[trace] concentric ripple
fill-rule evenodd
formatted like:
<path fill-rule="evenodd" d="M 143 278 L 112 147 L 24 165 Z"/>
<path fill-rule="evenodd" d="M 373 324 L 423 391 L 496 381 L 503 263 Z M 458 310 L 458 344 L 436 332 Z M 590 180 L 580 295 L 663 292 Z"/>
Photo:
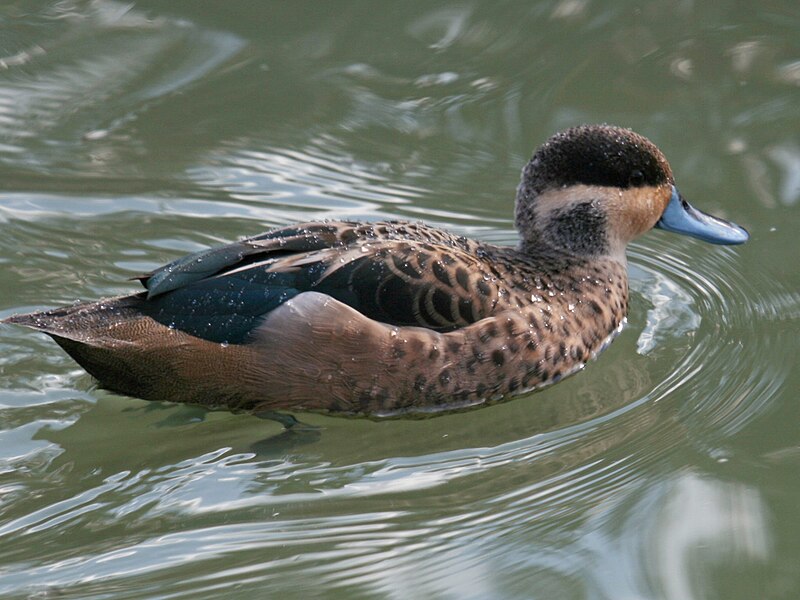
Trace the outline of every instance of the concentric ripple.
<path fill-rule="evenodd" d="M 754 233 L 748 246 L 723 249 L 655 231 L 629 249 L 632 301 L 627 327 L 597 361 L 552 388 L 491 407 L 427 420 L 365 421 L 301 415 L 321 432 L 288 433 L 253 417 L 106 395 L 46 337 L 10 327 L 0 332 L 0 598 L 567 598 L 797 597 L 796 472 L 796 355 L 800 300 L 792 264 L 797 242 L 787 232 L 796 218 L 797 20 L 779 9 L 697 8 L 572 1 L 494 4 L 314 3 L 134 3 L 105 0 L 31 0 L 0 7 L 4 34 L 0 70 L 0 166 L 5 191 L 0 199 L 0 315 L 131 291 L 129 278 L 188 252 L 291 221 L 324 218 L 417 218 L 487 240 L 514 244 L 511 209 L 519 169 L 538 140 L 576 122 L 606 120 L 632 125 L 663 145 L 682 184 L 712 190 Z"/>
<path fill-rule="evenodd" d="M 737 251 L 688 245 L 666 238 L 635 246 L 630 254 L 634 300 L 629 325 L 616 345 L 583 373 L 549 390 L 481 411 L 480 439 L 495 443 L 470 447 L 472 413 L 422 421 L 367 422 L 308 417 L 326 428 L 320 437 L 307 440 L 284 434 L 244 448 L 241 441 L 264 429 L 257 420 L 215 413 L 202 425 L 179 418 L 144 441 L 137 455 L 146 464 L 168 449 L 177 432 L 211 429 L 217 442 L 230 437 L 231 445 L 155 469 L 113 471 L 113 464 L 129 464 L 123 454 L 104 458 L 111 475 L 94 475 L 76 459 L 75 445 L 103 444 L 92 410 L 67 429 L 49 430 L 42 436 L 65 452 L 49 459 L 55 487 L 67 463 L 98 483 L 51 504 L 28 500 L 32 510 L 0 527 L 4 563 L 14 567 L 0 584 L 3 595 L 36 588 L 46 578 L 50 589 L 90 595 L 112 590 L 124 597 L 125 582 L 135 577 L 140 592 L 156 582 L 162 569 L 186 573 L 185 584 L 174 588 L 170 597 L 197 597 L 245 580 L 266 585 L 280 575 L 274 589 L 299 592 L 304 586 L 291 575 L 314 576 L 332 589 L 357 587 L 390 597 L 406 577 L 413 577 L 415 593 L 447 594 L 522 585 L 523 581 L 500 581 L 508 557 L 524 555 L 556 589 L 567 589 L 586 566 L 576 556 L 594 551 L 592 539 L 605 524 L 598 507 L 617 507 L 660 473 L 675 451 L 688 446 L 716 461 L 730 460 L 724 439 L 764 411 L 788 372 L 789 360 L 774 345 L 786 342 L 783 321 L 797 318 L 798 297 L 789 292 L 771 298 L 764 282 L 741 276 Z M 70 545 L 52 547 L 51 561 L 26 564 L 37 539 L 50 539 L 56 529 Z M 689 479 L 677 487 L 678 500 L 699 493 L 718 500 L 719 493 Z M 108 547 L 101 550 L 79 532 L 85 528 L 106 530 Z M 159 411 L 134 415 L 140 430 L 146 430 Z M 769 348 L 755 330 L 774 329 Z M 634 395 L 624 389 L 635 370 L 645 374 L 632 382 Z M 415 453 L 413 439 L 429 440 Z M 129 523 L 113 535 L 115 521 Z M 531 530 L 540 544 L 530 549 Z M 53 495 L 46 484 L 38 496 Z M 204 576 L 196 576 L 198 564 L 204 564 Z M 224 556 L 224 569 L 214 566 Z M 453 580 L 453 572 L 469 573 Z"/>
<path fill-rule="evenodd" d="M 684 357 L 675 365 L 672 373 L 653 390 L 652 401 L 659 401 L 678 391 L 692 400 L 683 410 L 687 426 L 707 428 L 722 435 L 731 435 L 762 411 L 786 378 L 791 365 L 789 332 L 785 329 L 785 321 L 792 318 L 792 311 L 781 310 L 787 303 L 796 313 L 800 295 L 783 289 L 765 273 L 743 275 L 737 249 L 718 248 L 691 255 L 680 241 L 669 241 L 665 254 L 654 255 L 643 252 L 637 245 L 631 253 L 631 261 L 654 276 L 633 282 L 633 287 L 645 297 L 655 290 L 649 289 L 647 282 L 662 278 L 677 286 L 677 307 L 672 300 L 649 311 L 647 330 L 654 329 L 657 337 L 660 322 L 667 315 L 684 312 L 683 327 L 675 327 L 676 322 L 667 318 L 666 322 L 673 332 L 686 336 L 691 342 Z M 686 310 L 686 299 L 691 301 L 690 311 Z M 697 326 L 689 330 L 686 321 Z"/>

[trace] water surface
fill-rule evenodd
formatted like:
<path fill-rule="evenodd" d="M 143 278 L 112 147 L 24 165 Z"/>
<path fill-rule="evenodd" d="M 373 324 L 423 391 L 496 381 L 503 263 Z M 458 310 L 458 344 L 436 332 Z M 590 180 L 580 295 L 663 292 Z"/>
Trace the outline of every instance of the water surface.
<path fill-rule="evenodd" d="M 251 417 L 115 396 L 102 391 L 46 337 L 8 326 L 0 332 L 0 593 L 3 598 L 250 598 L 254 597 L 429 598 L 797 598 L 800 592 L 799 376 L 795 367 L 800 329 L 800 275 L 796 232 L 800 217 L 800 12 L 793 2 L 694 4 L 690 3 L 482 2 L 193 3 L 28 0 L 0 6 L 0 316 L 133 291 L 129 278 L 187 253 L 298 220 L 325 218 L 416 218 L 495 243 L 516 243 L 511 208 L 520 170 L 535 146 L 559 129 L 582 122 L 610 122 L 634 128 L 654 140 L 668 155 L 681 190 L 694 204 L 747 226 L 753 238 L 745 247 L 716 247 L 657 231 L 630 247 L 632 305 L 626 329 L 597 362 L 557 386 L 489 408 L 427 420 L 378 422 L 307 415 L 302 419 L 323 428 L 319 435 L 283 434 L 278 425 Z"/>

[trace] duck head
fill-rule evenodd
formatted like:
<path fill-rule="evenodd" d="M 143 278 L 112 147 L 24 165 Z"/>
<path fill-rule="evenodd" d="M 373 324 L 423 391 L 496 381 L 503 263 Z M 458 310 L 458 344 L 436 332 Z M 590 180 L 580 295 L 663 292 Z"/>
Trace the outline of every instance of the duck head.
<path fill-rule="evenodd" d="M 547 246 L 576 255 L 624 257 L 625 247 L 631 240 L 654 227 L 685 234 L 716 244 L 741 244 L 749 238 L 747 232 L 739 226 L 695 209 L 678 193 L 670 166 L 661 151 L 650 141 L 631 130 L 605 125 L 585 125 L 557 133 L 539 147 L 523 171 L 516 199 L 516 225 L 521 234 L 523 250 L 533 250 Z"/>

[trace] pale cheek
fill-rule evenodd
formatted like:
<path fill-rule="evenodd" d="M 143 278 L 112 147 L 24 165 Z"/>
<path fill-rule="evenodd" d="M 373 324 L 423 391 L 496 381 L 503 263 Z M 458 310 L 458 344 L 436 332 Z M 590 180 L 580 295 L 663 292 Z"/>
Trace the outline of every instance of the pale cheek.
<path fill-rule="evenodd" d="M 646 199 L 642 198 L 639 203 L 630 205 L 619 215 L 619 225 L 621 237 L 627 242 L 651 229 L 658 219 L 653 217 L 655 212 L 652 199 Z"/>
<path fill-rule="evenodd" d="M 645 218 L 645 230 L 648 230 L 654 226 L 658 219 L 659 214 L 657 207 L 657 203 L 652 196 L 647 196 L 644 201 L 644 206 L 642 212 Z"/>
<path fill-rule="evenodd" d="M 663 211 L 663 204 L 657 193 L 652 191 L 649 193 L 643 194 L 638 198 L 637 209 L 632 216 L 632 220 L 636 223 L 636 230 L 632 232 L 635 236 L 641 234 L 649 230 L 655 225 Z"/>

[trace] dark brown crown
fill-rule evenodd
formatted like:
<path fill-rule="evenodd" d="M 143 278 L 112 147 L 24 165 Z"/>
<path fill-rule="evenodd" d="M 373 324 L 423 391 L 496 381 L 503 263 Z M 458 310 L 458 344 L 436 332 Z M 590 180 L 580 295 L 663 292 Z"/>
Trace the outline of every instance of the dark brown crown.
<path fill-rule="evenodd" d="M 607 125 L 581 125 L 556 134 L 536 150 L 531 160 L 523 171 L 522 186 L 528 196 L 537 195 L 548 189 L 578 184 L 616 187 L 623 188 L 646 186 L 656 186 L 673 181 L 671 169 L 661 151 L 646 138 L 630 130 Z"/>

